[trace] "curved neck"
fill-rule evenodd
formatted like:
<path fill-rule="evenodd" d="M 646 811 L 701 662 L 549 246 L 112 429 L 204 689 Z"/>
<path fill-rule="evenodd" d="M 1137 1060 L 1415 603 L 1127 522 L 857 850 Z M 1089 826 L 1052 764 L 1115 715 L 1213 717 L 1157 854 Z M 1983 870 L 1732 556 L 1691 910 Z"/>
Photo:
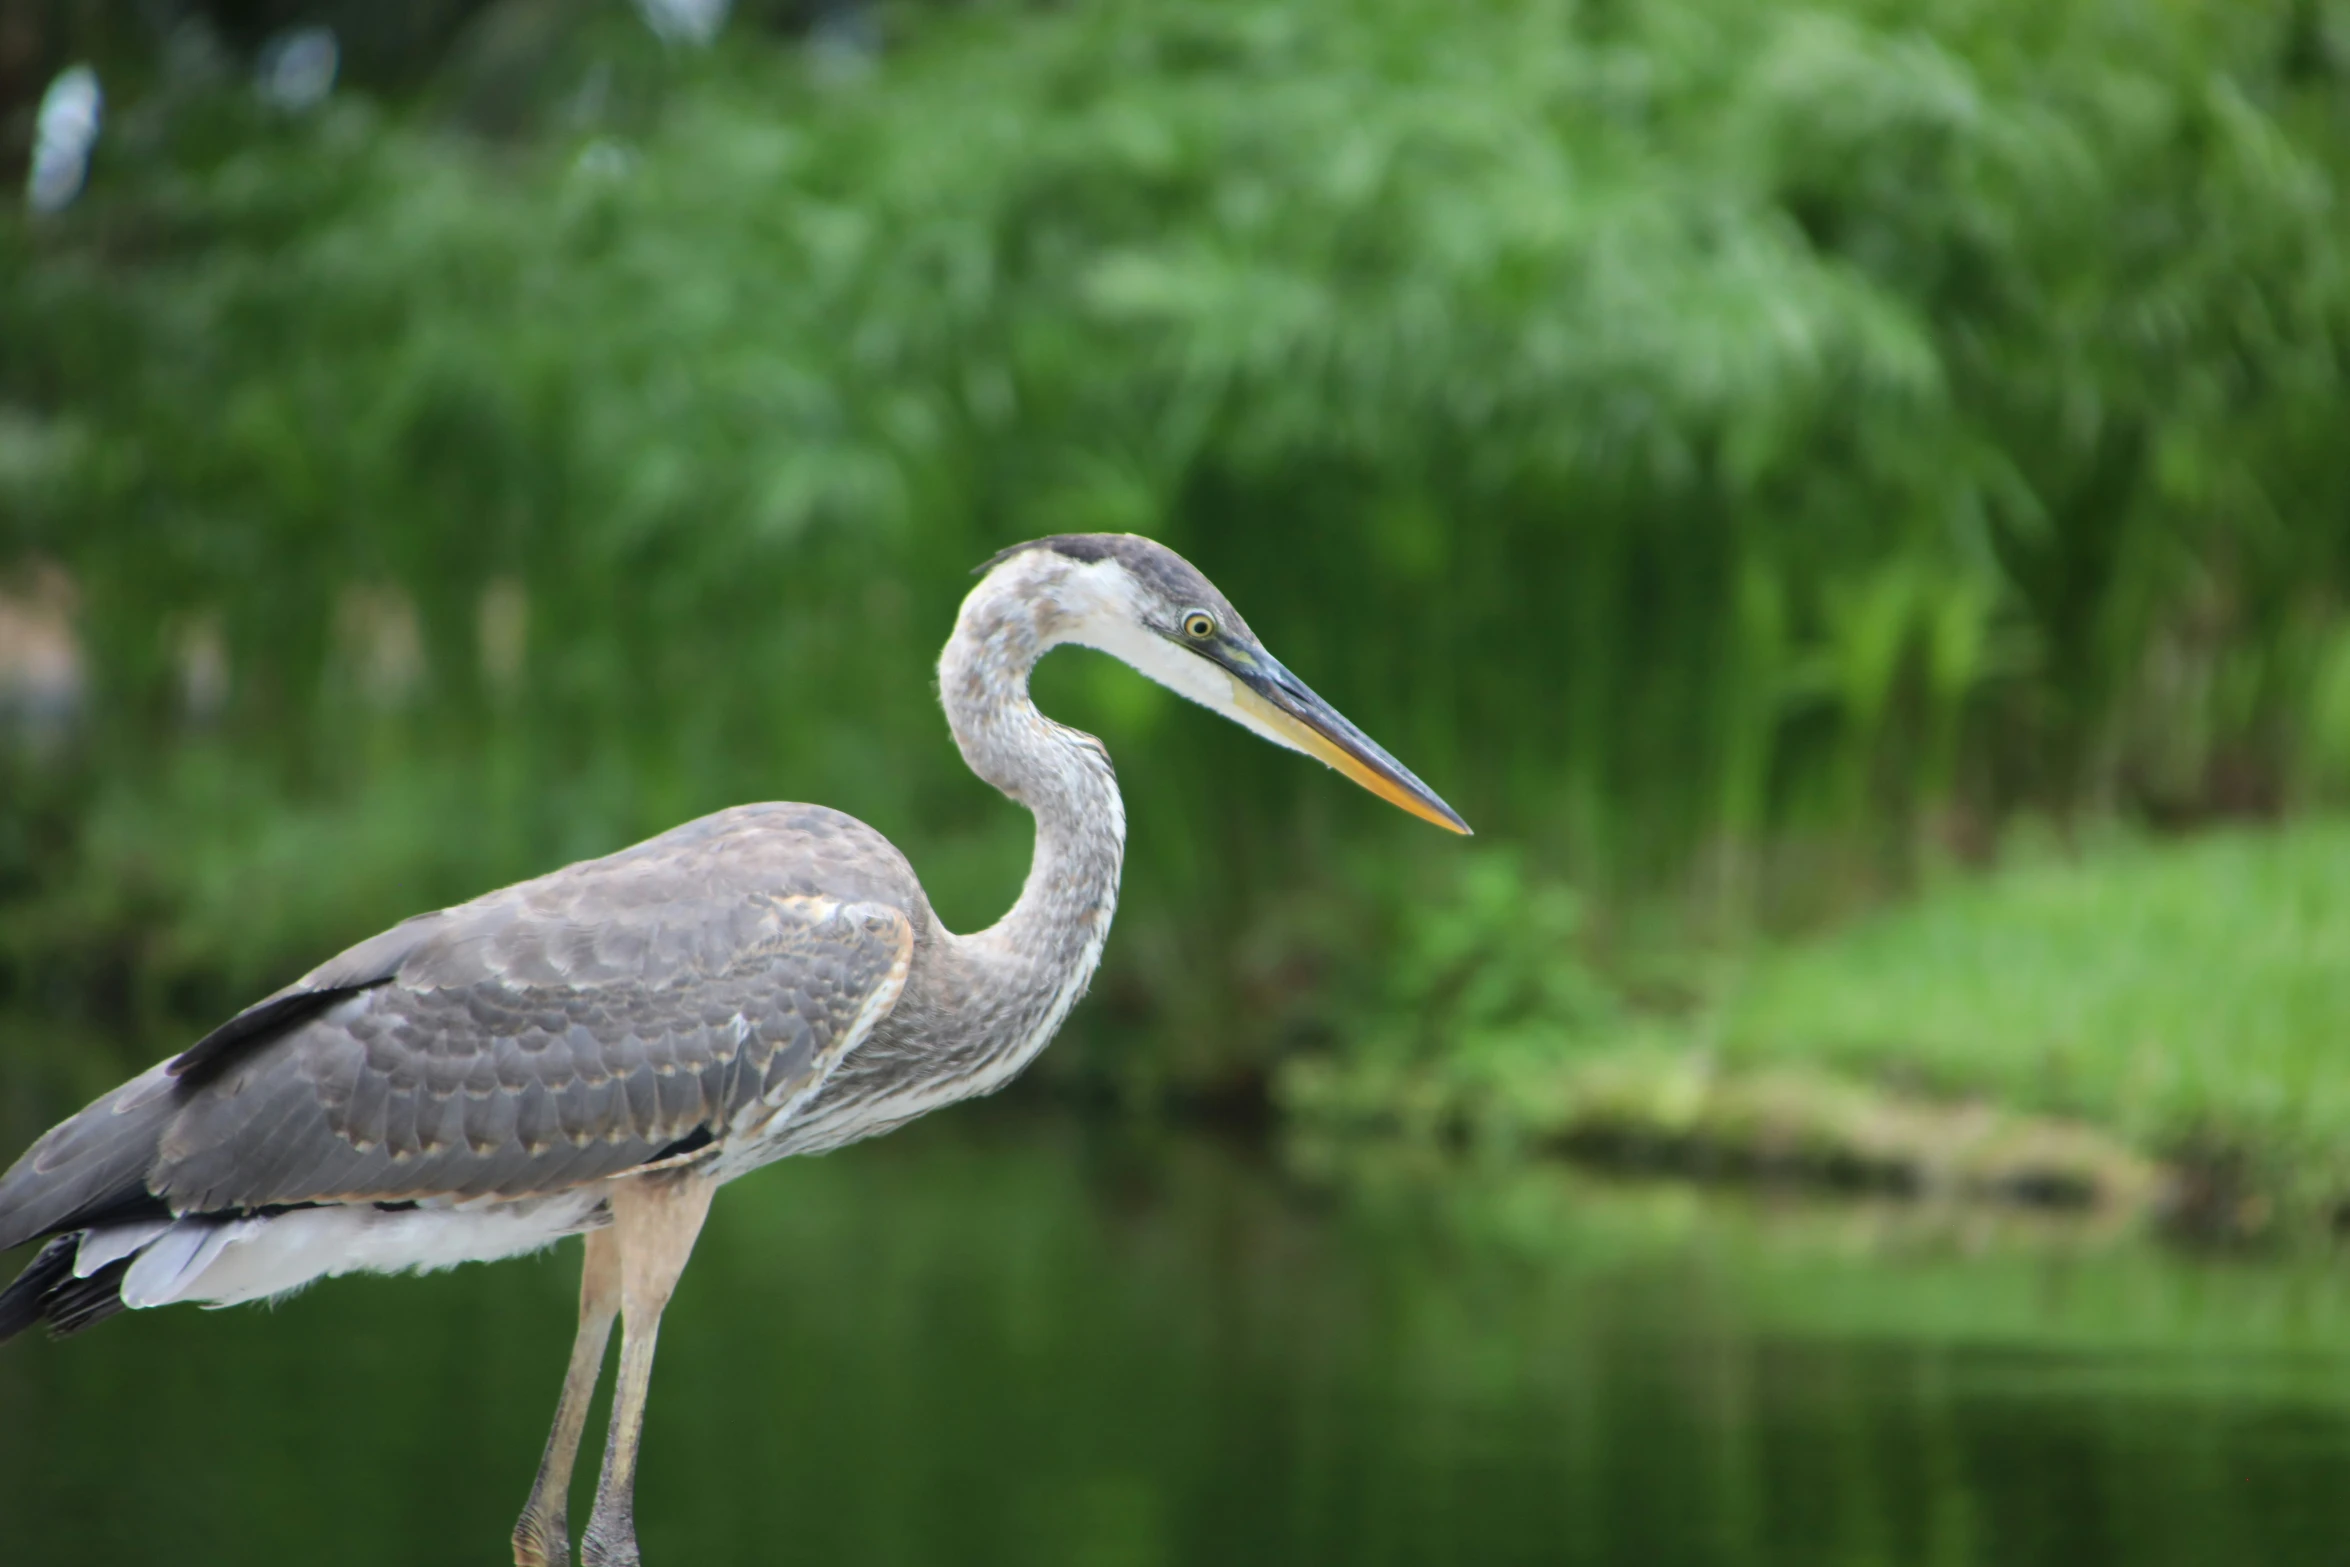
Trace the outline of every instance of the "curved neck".
<path fill-rule="evenodd" d="M 1115 911 L 1125 843 L 1125 813 L 1108 756 L 1096 739 L 1044 717 L 1028 695 L 1029 676 L 1038 658 L 1065 639 L 1071 617 L 1059 597 L 1058 557 L 1034 552 L 990 574 L 967 598 L 939 663 L 940 694 L 950 728 L 968 765 L 976 774 L 1031 811 L 1037 823 L 1031 868 L 1014 907 L 994 925 L 963 940 L 974 958 L 1014 971 L 1004 977 L 1022 989 L 1038 989 L 1055 1025 L 1089 980 Z"/>

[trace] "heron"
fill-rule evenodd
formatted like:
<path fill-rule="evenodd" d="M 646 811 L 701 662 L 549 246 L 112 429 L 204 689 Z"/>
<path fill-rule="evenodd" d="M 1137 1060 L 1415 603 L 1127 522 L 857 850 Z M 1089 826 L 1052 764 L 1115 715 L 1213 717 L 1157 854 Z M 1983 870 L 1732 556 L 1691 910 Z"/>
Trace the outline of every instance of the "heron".
<path fill-rule="evenodd" d="M 719 1186 L 775 1159 L 838 1149 L 1011 1082 L 1050 1041 L 1096 971 L 1120 888 L 1126 813 L 1102 743 L 1042 715 L 1028 692 L 1032 667 L 1061 644 L 1095 648 L 1274 743 L 1314 757 L 1401 809 L 1462 835 L 1469 826 L 1426 785 L 1275 660 L 1220 591 L 1170 548 L 1136 535 L 1058 535 L 1011 547 L 982 566 L 938 663 L 938 696 L 967 766 L 1034 816 L 1033 862 L 1011 910 L 969 936 L 944 929 L 904 855 L 869 825 L 820 805 L 733 806 L 624 849 L 402 923 L 332 958 L 43 1134 L 0 1180 L 0 1250 L 48 1238 L 0 1299 L 0 1341 L 42 1321 L 68 1335 L 126 1309 L 268 1300 L 332 1275 L 423 1271 L 532 1253 L 573 1234 L 585 1236 L 576 1332 L 548 1440 L 511 1543 L 520 1567 L 569 1563 L 569 1482 L 616 1319 L 622 1336 L 600 1477 L 580 1548 L 588 1567 L 636 1565 L 635 1480 L 658 1327 Z"/>

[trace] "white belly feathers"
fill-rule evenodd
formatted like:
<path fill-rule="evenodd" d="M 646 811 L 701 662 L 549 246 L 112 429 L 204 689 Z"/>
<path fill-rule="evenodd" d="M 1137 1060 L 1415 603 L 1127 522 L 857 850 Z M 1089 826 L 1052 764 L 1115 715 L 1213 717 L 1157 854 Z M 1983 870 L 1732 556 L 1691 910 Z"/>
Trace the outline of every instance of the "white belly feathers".
<path fill-rule="evenodd" d="M 96 1228 L 82 1235 L 74 1273 L 84 1278 L 125 1257 L 132 1259 L 120 1290 L 124 1304 L 137 1309 L 189 1301 L 219 1307 L 286 1294 L 321 1278 L 357 1272 L 425 1272 L 530 1253 L 599 1223 L 600 1188 L 527 1199 L 387 1209 L 368 1204 L 299 1208 L 268 1216 L 155 1220 Z"/>

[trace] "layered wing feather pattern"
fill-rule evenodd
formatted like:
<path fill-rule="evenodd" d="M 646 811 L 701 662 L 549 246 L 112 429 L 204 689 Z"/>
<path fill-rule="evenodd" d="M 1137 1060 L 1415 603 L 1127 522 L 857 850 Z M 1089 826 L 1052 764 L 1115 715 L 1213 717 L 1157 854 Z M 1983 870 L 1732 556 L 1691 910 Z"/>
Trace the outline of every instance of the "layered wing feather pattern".
<path fill-rule="evenodd" d="M 86 1222 L 100 1209 L 148 1198 L 176 1213 L 241 1211 L 308 1202 L 516 1196 L 554 1191 L 644 1164 L 681 1141 L 752 1139 L 805 1101 L 897 1000 L 929 912 L 910 870 L 887 842 L 855 820 L 817 807 L 753 806 L 720 813 L 641 844 L 401 925 L 353 948 L 45 1135 L 0 1182 L 0 1246 Z"/>
<path fill-rule="evenodd" d="M 517 965 L 450 985 L 417 984 L 408 978 L 357 993 L 230 1067 L 183 1109 L 161 1139 L 148 1186 L 177 1212 L 246 1209 L 297 1201 L 527 1195 L 635 1167 L 696 1132 L 748 1135 L 824 1080 L 872 999 L 901 985 L 913 942 L 901 910 L 816 896 L 760 897 L 725 912 L 714 929 L 682 930 L 676 919 L 649 919 L 634 952 L 559 936 Z M 650 966 L 663 976 L 653 983 L 617 976 Z"/>

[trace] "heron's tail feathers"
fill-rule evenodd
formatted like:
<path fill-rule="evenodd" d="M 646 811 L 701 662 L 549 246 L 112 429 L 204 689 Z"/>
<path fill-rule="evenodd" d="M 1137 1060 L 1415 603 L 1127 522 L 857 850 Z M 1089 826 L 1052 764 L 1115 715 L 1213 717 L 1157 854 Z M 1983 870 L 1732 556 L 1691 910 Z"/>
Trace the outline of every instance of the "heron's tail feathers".
<path fill-rule="evenodd" d="M 83 1236 L 76 1232 L 52 1239 L 5 1290 L 0 1290 L 0 1343 L 46 1320 L 54 1337 L 66 1337 L 125 1309 L 120 1287 L 131 1261 L 125 1257 L 82 1277 L 76 1277 L 75 1263 Z"/>
<path fill-rule="evenodd" d="M 0 1343 L 21 1333 L 46 1317 L 46 1299 L 61 1281 L 71 1280 L 72 1262 L 79 1243 L 76 1237 L 59 1237 L 44 1248 L 5 1290 L 0 1290 Z"/>
<path fill-rule="evenodd" d="M 0 1179 L 0 1253 L 45 1235 L 53 1237 L 0 1294 L 0 1342 L 46 1320 L 55 1335 L 71 1334 L 125 1308 L 120 1289 L 133 1258 L 122 1254 L 77 1274 L 86 1232 L 93 1223 L 147 1220 L 168 1210 L 147 1190 L 146 1177 L 156 1158 L 159 1140 L 173 1108 L 172 1081 L 159 1067 L 121 1086 L 40 1137 Z"/>
<path fill-rule="evenodd" d="M 176 1108 L 175 1082 L 160 1065 L 123 1084 L 41 1136 L 0 1178 L 0 1253 L 40 1237 L 88 1227 L 94 1221 L 152 1216 L 166 1211 L 145 1185 L 156 1161 L 161 1136 Z"/>

